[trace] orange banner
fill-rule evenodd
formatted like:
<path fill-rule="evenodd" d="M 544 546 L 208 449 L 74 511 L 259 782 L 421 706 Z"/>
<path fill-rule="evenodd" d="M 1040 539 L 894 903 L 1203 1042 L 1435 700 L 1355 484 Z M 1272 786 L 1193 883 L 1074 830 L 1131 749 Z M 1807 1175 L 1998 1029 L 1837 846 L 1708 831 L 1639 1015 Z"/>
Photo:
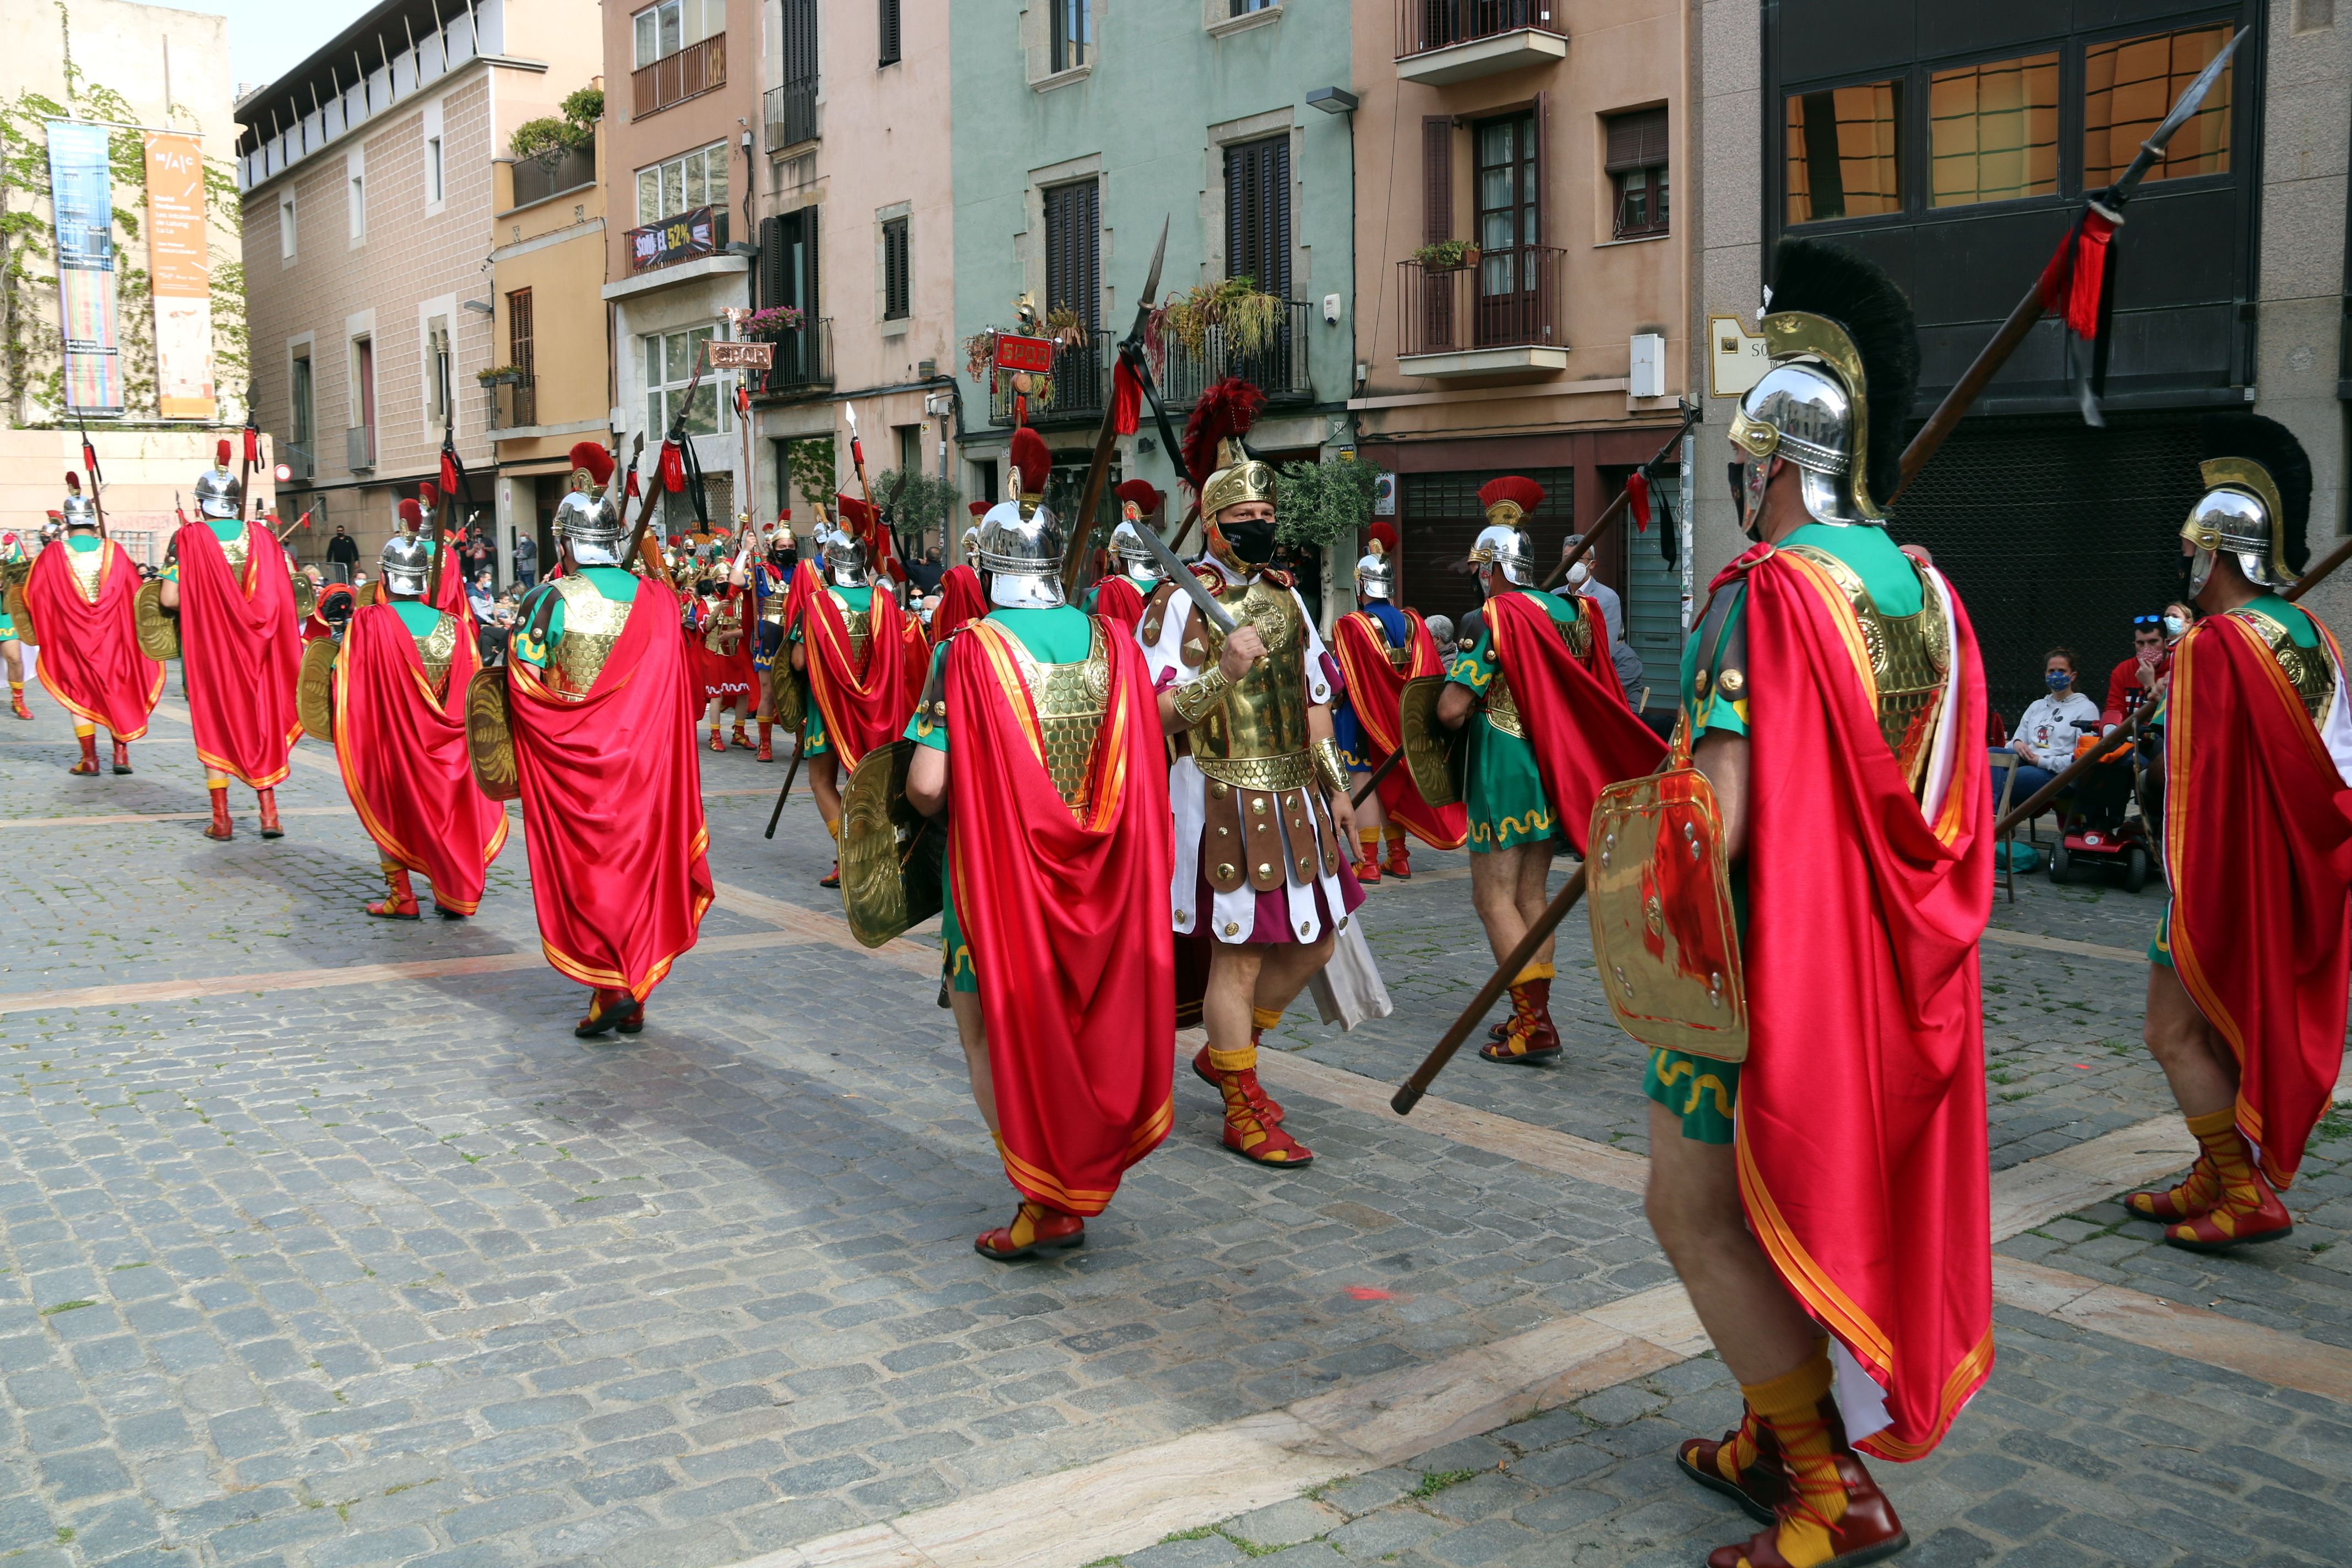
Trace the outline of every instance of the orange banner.
<path fill-rule="evenodd" d="M 144 136 L 151 279 L 153 305 L 160 413 L 163 418 L 211 421 L 216 417 L 210 315 L 209 247 L 201 145 L 194 135 L 155 132 Z"/>

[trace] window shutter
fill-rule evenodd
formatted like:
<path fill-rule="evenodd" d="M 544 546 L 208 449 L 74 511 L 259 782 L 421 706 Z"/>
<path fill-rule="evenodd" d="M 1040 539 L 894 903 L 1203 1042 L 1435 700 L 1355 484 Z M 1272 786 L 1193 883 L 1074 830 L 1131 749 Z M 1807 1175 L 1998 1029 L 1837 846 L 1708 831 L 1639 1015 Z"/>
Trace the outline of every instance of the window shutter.
<path fill-rule="evenodd" d="M 1226 149 L 1226 276 L 1250 276 L 1261 290 L 1286 300 L 1291 283 L 1291 207 L 1289 141 L 1286 134 Z"/>
<path fill-rule="evenodd" d="M 898 62 L 901 57 L 901 0 L 879 0 L 880 35 L 878 65 L 885 66 Z"/>
<path fill-rule="evenodd" d="M 780 216 L 772 216 L 761 220 L 760 239 L 761 258 L 760 296 L 762 308 L 772 308 L 787 302 L 787 238 L 783 232 L 786 219 Z"/>
<path fill-rule="evenodd" d="M 1538 91 L 1532 122 L 1534 143 L 1528 167 L 1534 184 L 1533 203 L 1535 210 L 1534 233 L 1528 237 L 1528 243 L 1540 245 L 1545 243 L 1548 227 L 1548 205 L 1546 197 L 1549 121 L 1548 91 Z"/>
<path fill-rule="evenodd" d="M 1449 116 L 1430 116 L 1423 119 L 1424 242 L 1434 243 L 1453 238 L 1453 122 Z"/>
<path fill-rule="evenodd" d="M 1608 123 L 1606 171 L 1612 174 L 1665 164 L 1668 161 L 1667 110 L 1661 108 L 1613 117 Z"/>

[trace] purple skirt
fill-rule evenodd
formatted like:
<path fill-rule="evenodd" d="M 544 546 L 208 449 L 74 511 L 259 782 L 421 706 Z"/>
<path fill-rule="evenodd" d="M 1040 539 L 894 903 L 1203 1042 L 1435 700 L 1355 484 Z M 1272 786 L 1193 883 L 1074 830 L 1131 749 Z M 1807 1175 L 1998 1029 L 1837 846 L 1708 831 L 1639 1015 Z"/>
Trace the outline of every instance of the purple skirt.
<path fill-rule="evenodd" d="M 1297 943 L 1299 940 L 1290 928 L 1286 889 L 1278 888 L 1255 893 L 1253 928 L 1249 933 L 1227 944 L 1262 944 Z M 1344 907 L 1340 915 L 1351 914 L 1366 899 L 1344 855 L 1337 874 Z M 1211 923 L 1206 912 L 1214 908 L 1215 893 L 1203 873 L 1197 878 L 1194 907 L 1204 912 L 1197 929 L 1206 932 Z M 1319 879 L 1312 887 L 1318 919 L 1327 932 L 1336 928 L 1336 921 Z"/>

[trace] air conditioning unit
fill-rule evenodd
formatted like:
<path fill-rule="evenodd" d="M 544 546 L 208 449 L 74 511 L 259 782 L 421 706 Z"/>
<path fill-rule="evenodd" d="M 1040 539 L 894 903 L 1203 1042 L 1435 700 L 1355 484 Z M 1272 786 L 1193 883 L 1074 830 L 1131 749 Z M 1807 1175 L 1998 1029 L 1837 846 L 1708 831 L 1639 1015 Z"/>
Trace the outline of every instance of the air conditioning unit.
<path fill-rule="evenodd" d="M 1635 399 L 1654 399 L 1666 396 L 1664 371 L 1667 339 L 1661 333 L 1638 333 L 1632 336 L 1629 377 L 1629 396 Z"/>

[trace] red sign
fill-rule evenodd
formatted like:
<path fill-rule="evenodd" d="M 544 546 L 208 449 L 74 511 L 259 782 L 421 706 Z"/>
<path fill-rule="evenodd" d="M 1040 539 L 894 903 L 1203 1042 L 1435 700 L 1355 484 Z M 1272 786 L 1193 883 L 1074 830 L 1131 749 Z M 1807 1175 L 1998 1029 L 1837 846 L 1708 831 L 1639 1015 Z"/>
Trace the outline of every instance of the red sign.
<path fill-rule="evenodd" d="M 1054 345 L 1047 340 L 1000 333 L 996 342 L 995 367 L 1001 370 L 1038 373 L 1051 372 Z"/>

